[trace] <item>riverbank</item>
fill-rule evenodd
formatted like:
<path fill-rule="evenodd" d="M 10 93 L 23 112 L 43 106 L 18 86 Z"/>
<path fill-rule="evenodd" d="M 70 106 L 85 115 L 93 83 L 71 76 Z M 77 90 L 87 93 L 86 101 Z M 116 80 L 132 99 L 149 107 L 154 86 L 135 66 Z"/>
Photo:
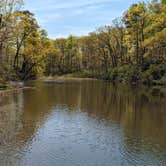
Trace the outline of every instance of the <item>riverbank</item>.
<path fill-rule="evenodd" d="M 103 80 L 107 80 L 116 83 L 121 83 L 135 85 L 139 85 L 141 84 L 149 86 L 157 85 L 166 86 L 166 60 L 164 59 L 157 59 L 151 60 L 151 61 L 146 59 L 142 64 L 134 64 L 132 63 L 128 64 L 118 65 L 115 67 L 110 67 L 106 70 L 102 69 L 92 68 L 83 69 L 83 68 L 78 71 L 72 72 L 68 72 L 68 74 L 65 73 L 67 72 L 56 72 L 60 74 L 59 75 L 51 74 L 56 77 L 73 78 L 93 78 Z"/>
<path fill-rule="evenodd" d="M 81 77 L 83 76 L 78 74 L 80 73 L 73 73 L 71 74 L 58 75 L 54 76 L 42 77 L 36 80 L 34 80 L 34 82 L 39 81 L 37 80 L 47 83 L 51 83 L 60 84 L 76 82 L 88 81 L 92 81 L 99 80 L 102 82 L 104 82 L 111 85 L 111 84 L 116 86 L 114 87 L 120 87 L 118 88 L 127 87 L 133 89 L 146 89 L 147 94 L 146 95 L 150 96 L 154 97 L 152 96 L 166 97 L 166 86 L 162 85 L 157 85 L 157 84 L 149 86 L 142 84 L 131 84 L 119 82 L 113 82 L 109 80 L 102 81 L 102 79 L 91 78 L 85 77 Z M 8 96 L 9 94 L 14 93 L 18 93 L 22 90 L 28 89 L 32 89 L 35 87 L 30 87 L 25 84 L 22 82 L 9 82 L 7 86 L 7 89 L 6 87 L 0 90 L 0 97 Z"/>
<path fill-rule="evenodd" d="M 8 83 L 4 83 L 2 84 L 1 82 L 0 87 L 0 97 L 5 96 L 12 92 L 16 92 L 16 93 L 20 91 L 21 90 L 27 89 L 31 89 L 34 87 L 31 87 L 25 86 L 23 82 L 6 82 Z"/>
<path fill-rule="evenodd" d="M 136 85 L 155 86 L 166 86 L 166 75 L 164 74 L 161 75 L 163 76 L 160 76 L 163 71 L 162 70 L 158 72 L 154 71 L 141 72 L 137 69 L 131 70 L 133 69 L 125 70 L 121 70 L 121 68 L 117 68 L 115 69 L 114 69 L 106 75 L 104 74 L 94 74 L 86 72 L 77 72 L 73 73 L 65 74 L 51 76 L 47 76 L 40 78 L 43 79 L 64 79 L 68 78 L 73 79 L 91 79 L 104 80 L 109 81 L 113 83 L 120 83 L 130 85 Z"/>
<path fill-rule="evenodd" d="M 14 89 L 17 88 L 23 88 L 24 86 L 24 82 L 18 81 L 10 81 L 6 82 L 1 82 L 0 85 L 0 90 Z"/>

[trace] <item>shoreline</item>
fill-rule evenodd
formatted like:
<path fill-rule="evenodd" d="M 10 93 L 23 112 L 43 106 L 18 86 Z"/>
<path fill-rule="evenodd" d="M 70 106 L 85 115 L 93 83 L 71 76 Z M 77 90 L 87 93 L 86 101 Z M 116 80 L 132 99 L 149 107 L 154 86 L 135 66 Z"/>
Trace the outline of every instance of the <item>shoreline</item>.
<path fill-rule="evenodd" d="M 92 77 L 88 76 L 90 77 L 80 74 L 82 73 L 72 73 L 68 74 L 57 75 L 51 76 L 44 76 L 39 78 L 39 80 L 50 79 L 71 79 L 75 80 L 77 79 L 81 80 L 79 79 L 90 80 L 96 80 L 107 81 L 113 84 L 120 84 L 132 86 L 138 86 L 153 87 L 155 86 L 166 87 L 166 83 L 161 81 L 162 80 L 152 80 L 154 81 L 150 84 L 146 84 L 140 81 L 136 82 L 118 81 L 117 80 L 113 81 L 110 79 L 98 78 L 100 77 L 96 78 L 98 77 Z"/>
<path fill-rule="evenodd" d="M 143 86 L 147 88 L 151 88 L 156 87 L 160 89 L 166 88 L 166 84 L 162 84 L 158 83 L 150 84 L 151 85 L 140 83 L 142 82 L 132 83 L 125 82 L 113 81 L 108 79 L 108 80 L 100 78 L 90 77 L 83 75 L 80 73 L 69 73 L 71 74 L 66 74 L 50 76 L 46 76 L 40 77 L 31 81 L 40 81 L 49 82 L 54 81 L 58 83 L 61 83 L 62 80 L 95 80 L 104 81 L 108 82 L 112 84 L 116 84 L 128 86 L 134 86 L 139 87 Z M 20 90 L 28 89 L 32 89 L 35 87 L 29 87 L 25 85 L 24 86 L 24 82 L 18 81 L 14 82 L 14 81 L 9 82 L 11 81 L 1 84 L 3 86 L 0 86 L 0 97 L 4 95 L 2 94 L 6 94 L 12 92 L 18 92 Z"/>
<path fill-rule="evenodd" d="M 0 97 L 3 96 L 5 96 L 12 92 L 16 92 L 16 93 L 21 90 L 28 89 L 33 89 L 33 87 L 31 87 L 25 86 L 23 82 L 7 82 L 6 85 L 5 83 L 3 87 L 6 87 L 3 89 L 4 88 L 0 89 Z"/>
<path fill-rule="evenodd" d="M 166 97 L 166 86 L 160 85 L 150 85 L 150 86 L 142 84 L 133 84 L 118 82 L 113 82 L 109 80 L 97 79 L 96 78 L 80 77 L 73 76 L 71 73 L 70 75 L 52 76 L 45 77 L 41 77 L 35 80 L 31 80 L 34 81 L 41 81 L 47 83 L 52 82 L 50 83 L 61 84 L 66 82 L 75 81 L 77 82 L 85 80 L 86 81 L 105 81 L 106 83 L 114 85 L 119 87 L 128 87 L 134 89 L 142 88 L 147 90 L 149 94 L 150 93 L 153 97 L 153 94 L 156 94 L 162 97 Z M 36 89 L 36 87 L 33 87 L 27 86 L 23 84 L 23 86 L 8 86 L 6 89 L 0 90 L 0 98 L 3 97 L 5 97 L 13 93 L 18 93 L 22 90 L 31 89 Z M 20 82 L 13 82 L 15 85 L 19 85 Z M 12 85 L 10 84 L 9 84 L 7 85 Z"/>

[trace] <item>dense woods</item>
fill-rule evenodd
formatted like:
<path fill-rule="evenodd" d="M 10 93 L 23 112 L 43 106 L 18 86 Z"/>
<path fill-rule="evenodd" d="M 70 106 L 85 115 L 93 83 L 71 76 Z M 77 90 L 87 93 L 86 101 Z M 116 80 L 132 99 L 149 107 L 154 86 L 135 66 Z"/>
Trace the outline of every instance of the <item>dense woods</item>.
<path fill-rule="evenodd" d="M 77 75 L 84 77 L 89 77 L 105 79 L 113 81 L 123 82 L 153 84 L 166 84 L 166 1 L 164 0 L 159 1 L 155 0 L 149 3 L 141 2 L 134 4 L 124 13 L 122 17 L 116 19 L 109 25 L 101 27 L 95 31 L 86 36 L 80 37 L 76 37 L 71 35 L 67 38 L 59 38 L 55 40 L 49 39 L 45 30 L 40 29 L 33 13 L 29 11 L 22 11 L 21 7 L 24 3 L 20 0 L 0 0 L 0 84 L 9 81 L 34 79 L 38 76 L 44 75 L 49 76 L 59 75 L 71 73 L 77 73 Z"/>

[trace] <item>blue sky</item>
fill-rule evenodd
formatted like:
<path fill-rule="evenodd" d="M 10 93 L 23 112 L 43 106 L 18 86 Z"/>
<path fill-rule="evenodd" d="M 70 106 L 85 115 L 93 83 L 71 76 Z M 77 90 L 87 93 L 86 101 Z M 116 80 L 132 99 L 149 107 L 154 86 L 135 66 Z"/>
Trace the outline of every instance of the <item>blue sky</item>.
<path fill-rule="evenodd" d="M 27 9 L 34 13 L 40 26 L 45 29 L 46 29 L 50 38 L 66 37 L 71 34 L 74 35 L 79 36 L 88 34 L 88 33 L 93 31 L 98 27 L 99 27 L 103 25 L 110 25 L 112 20 L 115 18 L 120 17 L 123 13 L 130 5 L 139 1 L 140 0 L 25 0 L 24 10 L 25 9 Z"/>

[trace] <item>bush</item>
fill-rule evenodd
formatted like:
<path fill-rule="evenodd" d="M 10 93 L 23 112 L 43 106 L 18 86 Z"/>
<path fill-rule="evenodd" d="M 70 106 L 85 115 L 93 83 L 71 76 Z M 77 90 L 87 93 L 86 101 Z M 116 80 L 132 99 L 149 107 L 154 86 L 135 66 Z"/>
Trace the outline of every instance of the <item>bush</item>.
<path fill-rule="evenodd" d="M 114 69 L 110 70 L 108 77 L 109 80 L 114 81 L 117 79 L 118 75 L 118 68 L 112 68 Z"/>
<path fill-rule="evenodd" d="M 127 81 L 131 83 L 138 83 L 141 79 L 141 71 L 139 67 L 135 66 L 130 66 L 130 67 L 127 73 Z"/>
<path fill-rule="evenodd" d="M 1 76 L 0 80 L 4 82 L 9 81 L 13 80 L 12 81 L 19 79 L 18 78 L 18 77 L 16 73 L 13 69 L 13 68 L 6 64 L 2 64 L 1 66 L 0 64 L 0 78 Z"/>
<path fill-rule="evenodd" d="M 120 67 L 114 68 L 111 70 L 109 75 L 109 79 L 113 81 L 124 82 L 136 83 L 140 80 L 141 76 L 141 72 L 139 68 L 136 66 L 125 65 Z"/>
<path fill-rule="evenodd" d="M 159 80 L 164 80 L 164 78 L 166 74 L 166 63 L 164 62 L 160 64 L 154 64 L 150 65 L 149 69 L 148 69 L 144 72 L 142 74 L 142 82 L 146 84 L 151 84 L 159 82 Z"/>
<path fill-rule="evenodd" d="M 153 78 L 151 73 L 148 69 L 146 72 L 142 73 L 142 81 L 144 84 L 148 84 L 149 85 L 153 83 Z"/>
<path fill-rule="evenodd" d="M 128 72 L 130 68 L 129 65 L 125 65 L 118 68 L 118 75 L 117 80 L 120 82 L 127 82 L 128 78 L 127 79 L 128 75 Z"/>

